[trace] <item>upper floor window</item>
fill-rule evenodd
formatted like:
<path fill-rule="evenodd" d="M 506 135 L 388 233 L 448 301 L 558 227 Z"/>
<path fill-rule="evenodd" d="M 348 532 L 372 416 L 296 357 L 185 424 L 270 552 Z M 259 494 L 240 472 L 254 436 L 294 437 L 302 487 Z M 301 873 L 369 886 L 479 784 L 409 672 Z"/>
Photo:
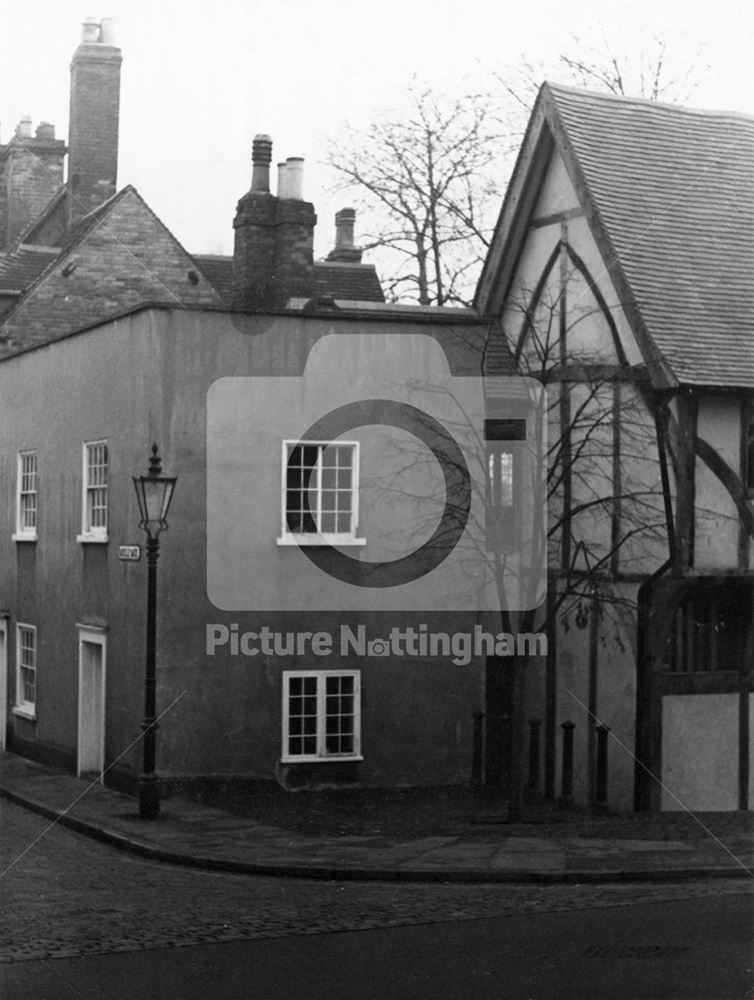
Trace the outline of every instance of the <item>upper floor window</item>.
<path fill-rule="evenodd" d="M 18 541 L 36 541 L 37 537 L 38 511 L 38 457 L 36 451 L 19 452 L 18 459 L 17 478 L 16 521 L 16 531 L 13 538 Z"/>
<path fill-rule="evenodd" d="M 18 623 L 16 633 L 16 709 L 18 713 L 34 716 L 36 705 L 37 630 L 34 626 Z"/>
<path fill-rule="evenodd" d="M 516 522 L 516 482 L 520 474 L 517 466 L 520 460 L 520 442 L 526 439 L 526 422 L 522 419 L 485 419 L 484 431 L 486 446 L 487 474 L 486 481 L 486 532 L 488 549 L 507 552 L 513 544 Z"/>
<path fill-rule="evenodd" d="M 108 446 L 106 441 L 97 441 L 83 444 L 83 487 L 82 510 L 82 533 L 78 537 L 78 541 L 107 541 L 109 471 L 108 466 Z"/>
<path fill-rule="evenodd" d="M 284 544 L 365 544 L 365 540 L 357 538 L 358 522 L 358 500 L 359 442 L 284 441 L 283 445 L 282 532 L 278 542 Z"/>

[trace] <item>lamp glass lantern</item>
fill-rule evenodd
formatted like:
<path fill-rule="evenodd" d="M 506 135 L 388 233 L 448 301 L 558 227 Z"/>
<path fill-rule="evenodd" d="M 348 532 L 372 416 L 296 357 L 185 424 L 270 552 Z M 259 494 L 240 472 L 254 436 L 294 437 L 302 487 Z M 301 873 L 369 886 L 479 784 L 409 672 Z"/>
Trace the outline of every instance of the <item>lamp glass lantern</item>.
<path fill-rule="evenodd" d="M 147 476 L 133 477 L 140 513 L 140 526 L 147 534 L 149 538 L 156 538 L 167 526 L 167 517 L 177 479 L 177 477 L 162 475 L 161 462 L 156 444 L 154 443 Z"/>

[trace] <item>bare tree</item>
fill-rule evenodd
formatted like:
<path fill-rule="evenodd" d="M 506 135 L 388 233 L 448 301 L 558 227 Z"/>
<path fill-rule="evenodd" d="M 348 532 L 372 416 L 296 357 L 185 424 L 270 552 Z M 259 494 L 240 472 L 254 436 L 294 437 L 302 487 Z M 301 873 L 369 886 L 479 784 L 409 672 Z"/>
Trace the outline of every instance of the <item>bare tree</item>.
<path fill-rule="evenodd" d="M 700 74 L 701 56 L 677 69 L 665 41 L 649 36 L 630 56 L 613 44 L 602 25 L 583 36 L 572 36 L 568 47 L 551 65 L 530 63 L 523 57 L 518 67 L 490 72 L 490 90 L 449 97 L 415 81 L 407 90 L 405 108 L 384 113 L 364 130 L 345 130 L 345 137 L 330 145 L 326 162 L 337 176 L 336 189 L 347 193 L 359 207 L 365 249 L 375 250 L 388 299 L 431 305 L 469 305 L 491 237 L 504 188 L 542 80 L 549 78 L 585 88 L 664 101 L 688 101 Z"/>
<path fill-rule="evenodd" d="M 545 631 L 552 643 L 557 629 L 613 619 L 613 641 L 621 643 L 619 624 L 636 607 L 620 580 L 644 572 L 667 557 L 665 498 L 659 464 L 653 399 L 646 387 L 642 370 L 600 355 L 583 339 L 579 350 L 580 330 L 602 312 L 589 304 L 572 311 L 564 330 L 559 310 L 565 287 L 534 302 L 531 289 L 521 289 L 510 324 L 523 332 L 518 343 L 510 343 L 516 369 L 541 385 L 545 400 L 537 418 L 547 424 L 548 434 L 535 432 L 526 445 L 502 446 L 486 440 L 451 384 L 433 385 L 419 379 L 404 387 L 417 399 L 436 394 L 443 399 L 444 424 L 482 475 L 472 476 L 472 516 L 458 548 L 470 567 L 469 580 L 484 578 L 495 590 L 500 631 L 510 635 Z M 424 488 L 435 458 L 417 440 L 397 440 L 387 476 L 380 484 L 383 494 L 408 501 L 409 515 L 402 513 L 401 530 L 423 538 L 438 520 L 447 495 Z M 512 670 L 511 767 L 508 782 L 511 820 L 522 817 L 525 782 L 525 704 L 529 656 L 507 658 L 504 668 Z M 461 346 L 478 357 L 479 372 L 492 382 L 484 407 L 487 418 L 495 413 L 495 379 L 503 332 L 499 322 L 490 322 L 483 340 L 470 333 Z M 530 599 L 540 566 L 548 567 L 548 600 L 535 607 Z M 511 579 L 521 584 L 523 600 L 511 604 Z M 547 518 L 535 516 L 546 504 Z M 573 344 L 564 354 L 563 341 Z M 605 643 L 610 629 L 602 628 Z"/>
<path fill-rule="evenodd" d="M 348 191 L 358 202 L 366 247 L 391 251 L 385 282 L 388 297 L 436 306 L 469 303 L 478 272 L 489 245 L 493 222 L 490 209 L 498 204 L 501 191 L 493 170 L 503 138 L 496 125 L 489 96 L 469 93 L 446 101 L 426 87 L 414 85 L 407 92 L 407 110 L 380 118 L 363 131 L 350 131 L 346 140 L 330 146 L 327 162 L 339 177 L 338 189 Z"/>

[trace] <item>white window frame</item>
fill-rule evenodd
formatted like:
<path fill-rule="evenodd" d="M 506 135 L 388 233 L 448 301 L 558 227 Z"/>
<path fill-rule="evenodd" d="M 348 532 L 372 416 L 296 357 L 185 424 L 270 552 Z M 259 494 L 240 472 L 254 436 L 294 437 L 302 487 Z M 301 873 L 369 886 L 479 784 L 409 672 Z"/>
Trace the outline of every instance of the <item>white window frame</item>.
<path fill-rule="evenodd" d="M 306 763 L 352 761 L 360 761 L 364 759 L 361 753 L 361 670 L 300 670 L 284 671 L 282 677 L 282 736 L 281 763 Z M 332 677 L 353 677 L 354 718 L 353 751 L 347 754 L 335 754 L 326 752 L 326 679 Z M 316 754 L 289 754 L 290 720 L 289 716 L 290 702 L 290 681 L 295 678 L 317 678 L 317 729 L 316 733 L 317 749 Z"/>
<path fill-rule="evenodd" d="M 17 459 L 16 513 L 16 530 L 11 539 L 17 542 L 36 542 L 38 538 L 37 532 L 39 509 L 39 477 L 38 452 L 34 449 L 28 449 L 18 452 Z M 34 490 L 23 490 L 25 472 L 23 471 L 24 459 L 34 456 Z M 23 497 L 34 495 L 34 525 L 30 527 L 23 525 Z"/>
<path fill-rule="evenodd" d="M 108 442 L 105 438 L 91 441 L 84 442 L 82 448 L 82 529 L 76 540 L 82 543 L 106 543 L 108 539 L 109 502 L 110 480 L 110 456 Z M 90 469 L 89 456 L 91 448 L 104 445 L 107 450 L 106 480 L 104 485 L 105 493 L 105 526 L 91 526 L 89 515 L 89 490 L 98 487 L 90 486 L 89 479 Z"/>
<path fill-rule="evenodd" d="M 359 486 L 360 442 L 351 440 L 307 440 L 287 439 L 282 442 L 281 479 L 281 533 L 277 540 L 278 545 L 300 545 L 362 546 L 366 545 L 366 539 L 358 536 L 359 512 Z M 351 532 L 292 532 L 287 525 L 286 507 L 287 476 L 289 449 L 297 446 L 308 446 L 323 449 L 328 446 L 347 446 L 353 449 L 351 496 Z M 318 460 L 318 497 L 322 488 L 321 451 Z"/>
<path fill-rule="evenodd" d="M 16 703 L 12 713 L 32 720 L 36 720 L 37 688 L 37 666 L 38 644 L 37 627 L 28 623 L 18 622 L 16 626 Z M 28 630 L 33 637 L 32 653 L 33 657 L 33 665 L 27 664 L 22 664 L 23 645 L 22 640 L 22 630 Z M 32 669 L 34 673 L 34 701 L 29 701 L 25 696 L 22 672 L 22 666 L 26 669 Z"/>

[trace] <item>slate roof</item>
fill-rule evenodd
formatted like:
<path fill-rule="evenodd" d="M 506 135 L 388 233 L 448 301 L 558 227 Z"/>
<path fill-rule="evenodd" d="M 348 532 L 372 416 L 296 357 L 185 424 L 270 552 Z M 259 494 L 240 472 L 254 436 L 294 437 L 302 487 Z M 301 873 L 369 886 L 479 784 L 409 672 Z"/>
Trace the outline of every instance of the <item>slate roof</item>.
<path fill-rule="evenodd" d="M 4 291 L 11 291 L 21 292 L 31 285 L 59 255 L 59 251 L 47 248 L 43 249 L 22 245 L 10 253 L 0 258 L 0 289 Z"/>
<path fill-rule="evenodd" d="M 320 261 L 315 261 L 313 270 L 314 284 L 314 296 L 329 295 L 338 300 L 373 302 L 384 302 L 384 294 L 374 266 L 369 264 Z M 214 286 L 226 303 L 230 304 L 232 293 L 233 258 L 229 256 L 194 254 L 194 259 L 206 277 Z"/>
<path fill-rule="evenodd" d="M 647 367 L 658 383 L 754 388 L 754 118 L 738 113 L 698 110 L 544 83 L 540 92 L 505 200 L 491 250 L 481 276 L 475 302 L 482 311 L 496 311 L 526 231 L 521 227 L 553 147 L 561 154 L 626 312 L 634 327 Z"/>
<path fill-rule="evenodd" d="M 602 95 L 546 84 L 543 95 L 555 130 L 572 150 L 598 217 L 608 249 L 609 265 L 617 260 L 647 331 L 681 383 L 754 387 L 754 119 L 740 114 L 694 110 L 642 100 Z"/>
<path fill-rule="evenodd" d="M 362 301 L 384 302 L 384 294 L 374 266 L 369 264 L 339 262 L 315 261 L 314 269 L 315 295 L 330 294 L 336 299 Z"/>

